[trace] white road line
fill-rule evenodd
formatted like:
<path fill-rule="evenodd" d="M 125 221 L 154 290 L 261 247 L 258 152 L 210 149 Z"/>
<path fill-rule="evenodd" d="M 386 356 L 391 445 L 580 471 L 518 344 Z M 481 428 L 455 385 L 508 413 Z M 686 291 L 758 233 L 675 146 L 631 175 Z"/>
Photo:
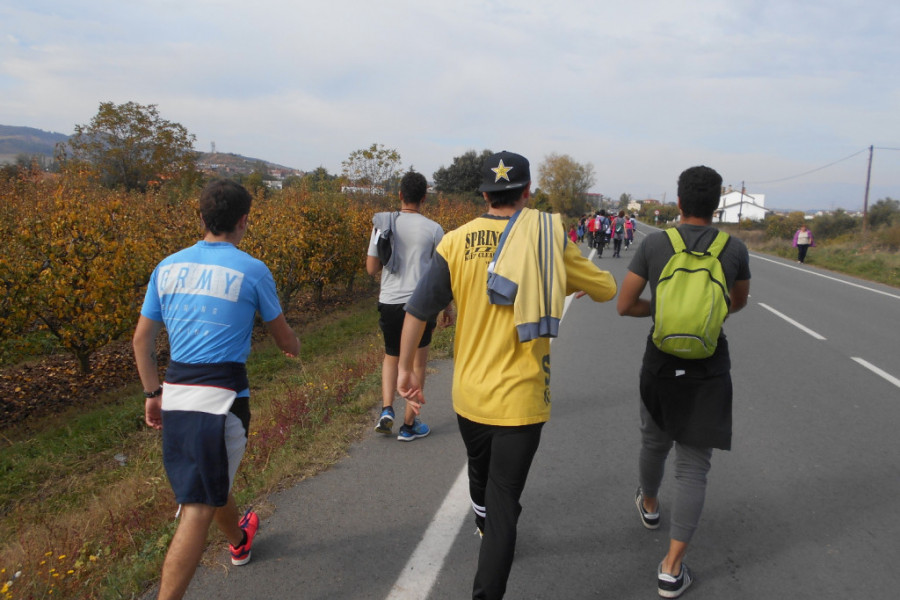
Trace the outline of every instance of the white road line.
<path fill-rule="evenodd" d="M 468 490 L 468 468 L 464 466 L 429 526 L 423 538 L 416 548 L 388 595 L 386 600 L 417 600 L 428 597 L 450 549 L 471 506 Z"/>
<path fill-rule="evenodd" d="M 867 361 L 858 357 L 851 357 L 851 359 L 883 378 L 897 387 L 900 388 L 900 379 L 891 375 L 883 370 L 873 365 Z"/>
<path fill-rule="evenodd" d="M 763 303 L 759 303 L 760 306 L 768 310 L 779 317 L 815 338 L 821 340 L 825 340 L 825 337 L 795 321 L 782 313 Z"/>
<path fill-rule="evenodd" d="M 787 264 L 781 261 L 775 260 L 753 253 L 751 254 L 754 258 L 774 263 L 784 267 L 794 269 L 809 274 L 818 276 L 827 279 L 868 291 L 880 294 L 896 299 L 900 300 L 900 295 L 894 294 L 870 287 L 862 285 L 813 271 L 808 268 L 797 267 L 793 265 Z"/>
<path fill-rule="evenodd" d="M 431 522 L 422 539 L 414 551 L 385 600 L 417 600 L 428 596 L 434 584 L 452 545 L 471 507 L 468 484 L 468 466 L 465 464 Z M 561 319 L 564 317 L 574 297 L 574 293 L 566 298 Z"/>

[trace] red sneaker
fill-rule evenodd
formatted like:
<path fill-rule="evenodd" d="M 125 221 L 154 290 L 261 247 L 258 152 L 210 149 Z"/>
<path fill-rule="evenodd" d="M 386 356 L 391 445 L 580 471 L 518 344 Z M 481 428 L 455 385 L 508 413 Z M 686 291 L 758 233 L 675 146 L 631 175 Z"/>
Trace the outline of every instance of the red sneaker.
<path fill-rule="evenodd" d="M 246 542 L 240 546 L 236 547 L 230 544 L 229 545 L 231 553 L 231 560 L 232 564 L 238 566 L 246 564 L 250 561 L 252 543 L 259 526 L 259 519 L 257 514 L 251 510 L 248 510 L 240 521 L 239 526 L 246 534 Z"/>

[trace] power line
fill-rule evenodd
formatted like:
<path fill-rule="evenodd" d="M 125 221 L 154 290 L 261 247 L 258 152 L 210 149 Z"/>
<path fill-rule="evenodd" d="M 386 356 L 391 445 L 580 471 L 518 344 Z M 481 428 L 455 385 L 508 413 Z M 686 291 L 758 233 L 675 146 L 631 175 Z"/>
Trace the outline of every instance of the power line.
<path fill-rule="evenodd" d="M 777 183 L 794 179 L 825 169 L 850 159 L 863 153 L 869 151 L 868 147 L 846 157 L 833 162 L 818 168 L 796 175 L 774 180 L 762 181 L 749 181 L 745 183 L 757 185 Z"/>

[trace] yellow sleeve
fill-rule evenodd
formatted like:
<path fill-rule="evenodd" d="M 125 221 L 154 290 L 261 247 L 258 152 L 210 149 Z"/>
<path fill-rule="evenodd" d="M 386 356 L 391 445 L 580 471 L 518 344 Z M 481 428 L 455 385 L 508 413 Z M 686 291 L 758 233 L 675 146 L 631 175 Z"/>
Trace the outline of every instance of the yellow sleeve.
<path fill-rule="evenodd" d="M 566 280 L 566 295 L 581 291 L 586 292 L 594 301 L 603 302 L 613 299 L 617 292 L 617 284 L 611 273 L 600 269 L 587 258 L 583 256 L 577 245 L 568 243 L 565 250 Z"/>

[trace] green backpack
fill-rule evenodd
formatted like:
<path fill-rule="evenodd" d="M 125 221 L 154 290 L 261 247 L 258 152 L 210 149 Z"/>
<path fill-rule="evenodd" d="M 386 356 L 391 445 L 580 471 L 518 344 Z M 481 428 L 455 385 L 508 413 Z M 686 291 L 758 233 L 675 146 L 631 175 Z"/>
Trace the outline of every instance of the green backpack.
<path fill-rule="evenodd" d="M 722 325 L 729 311 L 730 303 L 727 286 L 719 256 L 729 240 L 729 234 L 720 231 L 706 251 L 687 250 L 683 238 L 676 228 L 666 230 L 675 252 L 663 269 L 656 289 L 654 323 L 652 340 L 659 349 L 669 354 L 689 359 L 707 358 L 715 352 Z"/>

